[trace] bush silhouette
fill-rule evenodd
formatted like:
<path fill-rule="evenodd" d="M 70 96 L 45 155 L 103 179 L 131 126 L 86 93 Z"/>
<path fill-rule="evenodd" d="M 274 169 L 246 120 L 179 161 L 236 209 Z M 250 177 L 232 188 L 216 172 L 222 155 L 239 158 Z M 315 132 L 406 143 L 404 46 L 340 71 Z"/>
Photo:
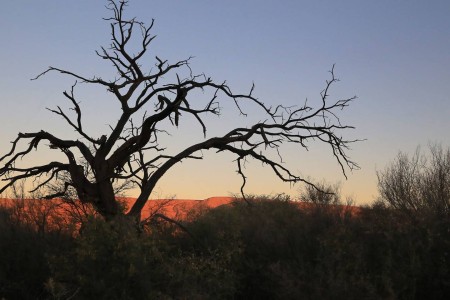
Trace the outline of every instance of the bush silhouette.
<path fill-rule="evenodd" d="M 446 299 L 449 294 L 450 270 L 448 262 L 448 250 L 450 246 L 450 220 L 445 218 L 415 218 L 381 202 L 359 209 L 356 214 L 344 205 L 316 203 L 305 198 L 301 201 L 292 201 L 284 195 L 274 196 L 257 196 L 212 209 L 204 209 L 195 213 L 195 217 L 181 222 L 186 230 L 179 230 L 174 223 L 149 223 L 144 230 L 137 231 L 131 223 L 120 218 L 106 222 L 100 218 L 91 217 L 77 237 L 54 230 L 42 235 L 38 229 L 18 222 L 8 209 L 0 209 L 0 237 L 1 249 L 0 278 L 1 282 L 0 297 L 11 299 L 92 299 L 296 299 Z"/>

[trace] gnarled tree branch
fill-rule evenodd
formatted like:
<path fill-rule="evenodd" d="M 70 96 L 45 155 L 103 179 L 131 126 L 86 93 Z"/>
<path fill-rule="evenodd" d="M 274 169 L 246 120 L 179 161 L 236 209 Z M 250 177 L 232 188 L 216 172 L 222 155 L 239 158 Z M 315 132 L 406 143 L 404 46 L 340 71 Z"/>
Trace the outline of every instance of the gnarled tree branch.
<path fill-rule="evenodd" d="M 61 106 L 49 110 L 58 115 L 79 135 L 80 139 L 61 139 L 45 131 L 22 133 L 13 141 L 10 151 L 0 158 L 0 175 L 5 183 L 0 192 L 21 179 L 42 177 L 36 188 L 44 188 L 59 180 L 63 183 L 59 190 L 51 189 L 48 197 L 64 196 L 70 190 L 76 190 L 81 202 L 94 204 L 97 210 L 105 216 L 110 217 L 120 213 L 115 196 L 114 185 L 127 187 L 126 181 L 134 183 L 140 188 L 139 196 L 128 214 L 138 217 L 157 183 L 175 164 L 187 159 L 203 159 L 202 151 L 212 149 L 219 153 L 228 152 L 234 155 L 238 173 L 243 181 L 241 188 L 243 196 L 247 178 L 243 164 L 251 159 L 258 161 L 269 167 L 280 180 L 291 183 L 302 182 L 315 186 L 314 184 L 291 171 L 290 166 L 284 163 L 281 148 L 286 144 L 293 144 L 306 150 L 310 141 L 320 142 L 328 146 L 346 177 L 346 170 L 359 167 L 346 155 L 350 144 L 356 141 L 343 138 L 340 133 L 354 127 L 342 124 L 337 112 L 348 106 L 356 97 L 330 101 L 330 89 L 339 80 L 335 77 L 334 65 L 330 72 L 331 78 L 327 80 L 316 107 L 307 101 L 296 106 L 282 106 L 270 107 L 254 96 L 255 84 L 251 86 L 248 93 L 236 93 L 224 82 L 218 82 L 203 74 L 194 74 L 190 66 L 191 57 L 172 63 L 155 55 L 154 67 L 147 71 L 144 66 L 144 59 L 155 37 L 152 33 L 154 19 L 148 26 L 134 18 L 128 19 L 123 14 L 128 1 L 120 0 L 110 0 L 107 7 L 113 15 L 105 20 L 110 21 L 111 39 L 110 47 L 102 47 L 96 53 L 101 59 L 110 63 L 115 74 L 109 81 L 96 76 L 89 77 L 60 68 L 50 67 L 33 79 L 37 79 L 51 72 L 56 72 L 73 78 L 77 82 L 104 87 L 112 96 L 113 102 L 122 110 L 118 119 L 100 139 L 89 135 L 82 123 L 82 109 L 74 94 L 74 84 L 69 92 L 63 93 L 75 114 L 75 118 L 69 116 Z M 192 117 L 200 125 L 203 141 L 185 147 L 180 153 L 173 153 L 161 146 L 158 135 L 168 131 L 163 122 L 168 120 L 174 129 L 181 126 L 180 118 Z M 241 116 L 258 113 L 264 121 L 258 122 L 248 127 L 235 127 L 222 136 L 207 137 L 208 115 L 220 115 L 221 108 L 225 101 L 232 102 Z M 39 146 L 41 141 L 47 141 L 51 149 L 59 149 L 65 156 L 65 160 L 32 167 L 16 167 L 22 159 Z M 136 43 L 135 29 L 140 32 Z M 28 146 L 22 147 L 23 141 L 29 141 Z M 140 123 L 136 124 L 136 119 L 140 119 Z M 134 53 L 129 49 L 137 49 Z"/>

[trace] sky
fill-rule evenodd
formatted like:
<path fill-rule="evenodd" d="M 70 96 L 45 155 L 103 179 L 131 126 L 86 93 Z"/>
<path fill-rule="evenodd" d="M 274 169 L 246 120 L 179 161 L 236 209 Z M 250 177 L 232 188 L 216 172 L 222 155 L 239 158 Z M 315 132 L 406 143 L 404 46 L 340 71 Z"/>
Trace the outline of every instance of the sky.
<path fill-rule="evenodd" d="M 157 35 L 146 59 L 149 69 L 155 64 L 155 54 L 172 62 L 194 56 L 191 65 L 194 73 L 204 73 L 219 82 L 226 80 L 235 92 L 247 92 L 255 82 L 255 96 L 268 105 L 302 105 L 307 97 L 312 105 L 317 102 L 334 63 L 335 73 L 340 80 L 330 91 L 331 99 L 358 97 L 345 111 L 339 112 L 341 121 L 356 128 L 343 133 L 344 138 L 365 140 L 354 144 L 348 155 L 360 165 L 360 170 L 348 171 L 346 180 L 328 148 L 313 144 L 308 152 L 287 148 L 283 151 L 286 163 L 291 169 L 312 180 L 340 183 L 344 197 L 349 196 L 358 204 L 370 203 L 377 198 L 377 171 L 382 171 L 395 157 L 399 151 L 413 153 L 418 145 L 426 148 L 431 142 L 450 147 L 450 26 L 450 1 L 287 1 L 238 0 L 218 1 L 158 1 L 130 0 L 125 14 L 148 23 L 155 18 L 153 33 Z M 0 50 L 0 120 L 0 153 L 6 153 L 18 132 L 30 132 L 45 129 L 62 137 L 74 135 L 73 130 L 44 108 L 70 107 L 62 95 L 74 83 L 73 79 L 56 74 L 50 74 L 35 81 L 30 80 L 51 65 L 73 71 L 89 77 L 96 75 L 111 79 L 115 74 L 111 66 L 96 56 L 94 51 L 109 44 L 110 25 L 101 18 L 110 16 L 103 1 L 22 0 L 4 2 L 0 14 L 0 35 L 2 39 Z M 169 171 L 156 188 L 151 198 L 174 196 L 178 198 L 204 199 L 213 196 L 225 196 L 239 192 L 241 182 L 231 155 L 219 155 L 207 152 L 203 161 L 186 161 Z M 113 123 L 119 112 L 116 103 L 101 90 L 84 85 L 77 88 L 87 128 L 94 134 L 108 133 L 108 125 Z M 248 180 L 247 193 L 266 194 L 285 193 L 297 197 L 301 186 L 282 183 L 268 168 L 250 160 L 246 168 Z M 250 107 L 248 120 L 244 120 L 225 102 L 223 117 L 208 119 L 211 135 L 233 127 L 237 122 L 250 123 L 264 117 Z M 173 153 L 202 138 L 201 130 L 187 120 L 185 126 L 165 141 Z M 49 161 L 58 155 L 43 148 L 32 157 L 37 162 Z"/>

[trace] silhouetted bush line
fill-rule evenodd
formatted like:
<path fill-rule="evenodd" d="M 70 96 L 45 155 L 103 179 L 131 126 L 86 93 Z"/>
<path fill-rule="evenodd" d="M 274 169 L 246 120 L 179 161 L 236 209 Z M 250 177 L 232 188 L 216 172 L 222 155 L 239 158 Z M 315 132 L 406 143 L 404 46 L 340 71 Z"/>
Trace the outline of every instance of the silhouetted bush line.
<path fill-rule="evenodd" d="M 139 231 L 127 220 L 121 218 L 107 223 L 94 216 L 84 224 L 82 233 L 77 237 L 68 230 L 49 230 L 43 233 L 15 219 L 11 209 L 0 208 L 0 298 L 12 299 L 293 299 L 446 299 L 450 294 L 449 252 L 450 246 L 450 222 L 448 216 L 418 212 L 414 218 L 381 202 L 359 209 L 357 213 L 344 213 L 346 206 L 336 206 L 341 200 L 315 197 L 312 190 L 303 194 L 303 200 L 310 204 L 302 206 L 286 197 L 250 197 L 251 207 L 243 201 L 196 213 L 194 217 L 182 223 L 196 239 L 166 222 L 153 223 Z"/>

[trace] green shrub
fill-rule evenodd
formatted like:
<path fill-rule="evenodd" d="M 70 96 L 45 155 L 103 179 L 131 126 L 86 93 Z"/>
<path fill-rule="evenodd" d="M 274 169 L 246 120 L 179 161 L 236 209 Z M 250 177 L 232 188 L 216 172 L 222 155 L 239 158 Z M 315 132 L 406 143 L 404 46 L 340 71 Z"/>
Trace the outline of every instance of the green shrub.
<path fill-rule="evenodd" d="M 47 293 L 44 287 L 44 283 L 50 275 L 50 271 L 47 260 L 48 253 L 56 252 L 66 247 L 69 242 L 68 238 L 57 233 L 53 232 L 49 232 L 44 235 L 26 224 L 18 222 L 12 215 L 11 209 L 0 207 L 0 294 L 0 298 L 9 299 L 46 299 Z"/>
<path fill-rule="evenodd" d="M 154 267 L 161 264 L 162 256 L 152 239 L 139 233 L 129 220 L 121 219 L 107 222 L 98 218 L 93 218 L 84 225 L 82 232 L 75 242 L 74 248 L 70 251 L 61 255 L 54 256 L 51 260 L 52 271 L 53 275 L 47 283 L 47 287 L 51 290 L 54 296 L 60 295 L 66 297 L 74 295 L 82 299 L 135 299 L 156 297 L 153 287 L 158 284 L 158 275 L 159 268 Z"/>
<path fill-rule="evenodd" d="M 199 212 L 196 217 L 183 222 L 184 230 L 171 223 L 151 223 L 143 230 L 138 230 L 130 220 L 120 218 L 109 221 L 92 218 L 84 226 L 79 236 L 75 238 L 56 232 L 41 233 L 16 221 L 7 209 L 0 210 L 0 283 L 0 296 L 9 299 L 130 299 L 389 299 L 446 299 L 450 293 L 450 268 L 449 260 L 450 238 L 450 220 L 446 218 L 412 218 L 381 202 L 349 214 L 343 213 L 345 206 L 312 202 L 295 202 L 282 195 L 277 197 L 259 196 L 248 197 L 247 202 L 243 201 Z"/>

